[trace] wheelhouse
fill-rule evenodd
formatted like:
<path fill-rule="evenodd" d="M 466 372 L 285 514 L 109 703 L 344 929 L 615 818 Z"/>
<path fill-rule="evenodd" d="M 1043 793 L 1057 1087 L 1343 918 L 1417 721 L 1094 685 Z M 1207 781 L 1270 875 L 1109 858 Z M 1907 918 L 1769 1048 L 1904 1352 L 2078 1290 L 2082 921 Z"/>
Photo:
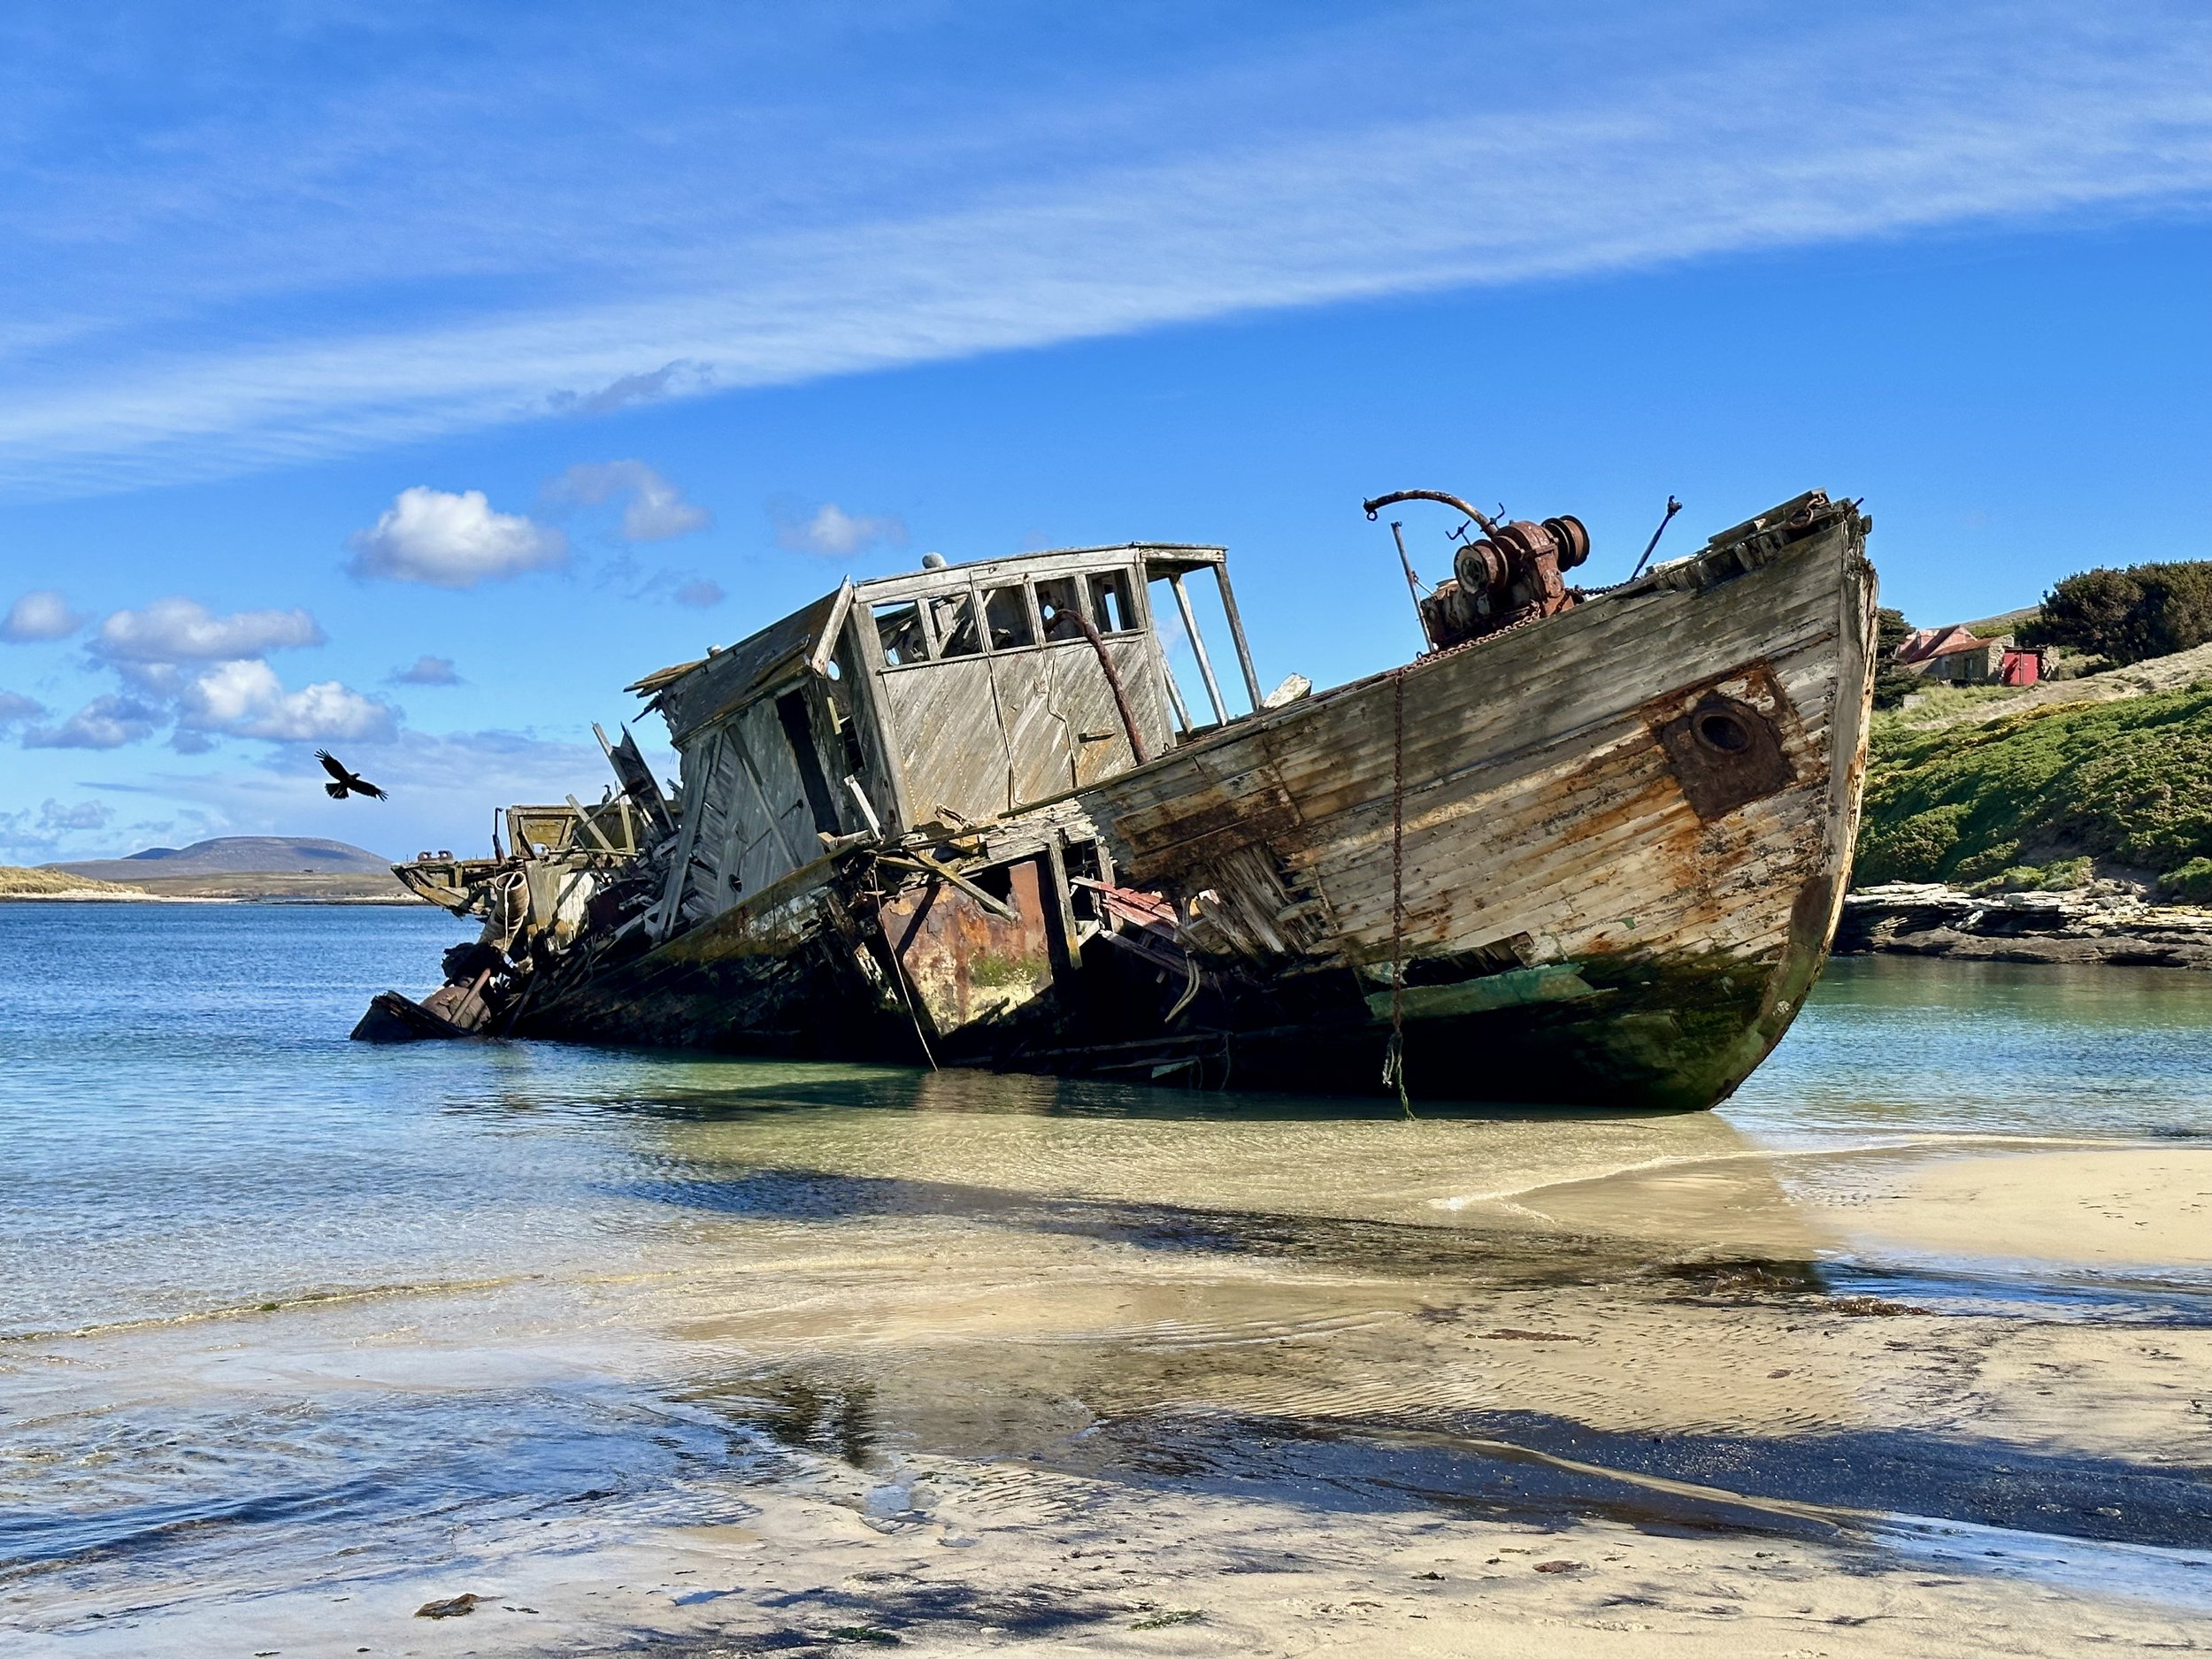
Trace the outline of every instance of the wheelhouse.
<path fill-rule="evenodd" d="M 681 764 L 680 845 L 654 931 L 662 938 L 714 915 L 825 856 L 826 845 L 855 834 L 899 833 L 924 823 L 983 822 L 1103 780 L 1232 719 L 1185 580 L 1195 572 L 1212 572 L 1251 711 L 1263 704 L 1221 549 L 1178 543 L 1053 550 L 958 565 L 939 565 L 843 587 L 733 646 L 647 677 L 632 687 L 665 716 Z M 1157 621 L 1163 598 L 1183 626 L 1212 718 L 1196 722 L 1176 680 Z"/>

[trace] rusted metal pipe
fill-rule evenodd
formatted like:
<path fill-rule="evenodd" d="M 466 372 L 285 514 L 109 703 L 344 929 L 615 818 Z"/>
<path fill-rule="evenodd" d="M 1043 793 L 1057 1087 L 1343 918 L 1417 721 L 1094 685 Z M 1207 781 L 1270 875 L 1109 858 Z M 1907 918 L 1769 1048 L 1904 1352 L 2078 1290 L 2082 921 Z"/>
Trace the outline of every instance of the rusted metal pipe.
<path fill-rule="evenodd" d="M 1132 710 L 1122 680 L 1100 632 L 1078 606 L 1055 613 L 1066 616 L 1078 627 L 1094 648 L 1125 732 L 1135 764 L 1145 764 L 1150 757 Z"/>
<path fill-rule="evenodd" d="M 1383 507 L 1401 502 L 1413 500 L 1425 500 L 1448 505 L 1463 513 L 1479 526 L 1488 534 L 1496 535 L 1501 527 L 1495 521 L 1463 499 L 1448 493 L 1425 489 L 1409 489 L 1387 493 L 1363 503 L 1363 509 L 1369 520 L 1377 519 Z"/>

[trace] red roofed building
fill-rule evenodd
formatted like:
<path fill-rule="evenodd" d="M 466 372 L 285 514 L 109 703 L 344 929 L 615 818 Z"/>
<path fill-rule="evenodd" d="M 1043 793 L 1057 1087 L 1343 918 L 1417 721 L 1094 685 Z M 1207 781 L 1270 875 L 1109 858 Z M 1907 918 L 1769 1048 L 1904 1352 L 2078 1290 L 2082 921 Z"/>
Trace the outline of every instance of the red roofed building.
<path fill-rule="evenodd" d="M 1893 656 L 1896 664 L 1934 680 L 1960 684 L 1991 683 L 2022 686 L 2036 684 L 2041 677 L 2042 654 L 2039 648 L 2017 648 L 2008 639 L 1991 641 L 1977 638 L 1964 625 L 1951 625 L 1941 628 L 1919 630 L 1905 638 Z"/>

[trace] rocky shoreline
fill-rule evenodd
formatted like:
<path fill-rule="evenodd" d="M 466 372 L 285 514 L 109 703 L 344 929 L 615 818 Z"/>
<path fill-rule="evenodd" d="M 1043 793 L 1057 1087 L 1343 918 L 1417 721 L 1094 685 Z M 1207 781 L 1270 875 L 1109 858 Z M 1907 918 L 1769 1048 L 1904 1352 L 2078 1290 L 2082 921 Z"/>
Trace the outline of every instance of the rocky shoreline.
<path fill-rule="evenodd" d="M 2116 883 L 2100 882 L 2079 891 L 1973 894 L 1941 884 L 1901 882 L 1856 890 L 1847 896 L 1833 949 L 1839 956 L 1889 952 L 1971 960 L 2212 969 L 2212 909 L 2156 904 Z"/>

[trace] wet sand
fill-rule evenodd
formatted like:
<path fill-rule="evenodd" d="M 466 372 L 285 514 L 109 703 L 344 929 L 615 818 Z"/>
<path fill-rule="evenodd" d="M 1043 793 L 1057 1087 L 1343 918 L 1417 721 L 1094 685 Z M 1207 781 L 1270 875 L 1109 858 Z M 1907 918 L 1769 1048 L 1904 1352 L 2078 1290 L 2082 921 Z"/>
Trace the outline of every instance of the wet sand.
<path fill-rule="evenodd" d="M 190 1398 L 206 1435 L 304 1399 L 422 1410 L 423 1455 L 437 1460 L 439 1410 L 491 1391 L 543 1394 L 568 1417 L 650 1409 L 713 1472 L 671 1486 L 588 1457 L 511 1512 L 455 1502 L 456 1523 L 362 1538 L 362 1560 L 296 1564 L 273 1581 L 251 1561 L 206 1560 L 185 1583 L 80 1564 L 12 1586 L 0 1607 L 58 1650 L 83 1654 L 743 1652 L 847 1648 L 1180 1653 L 2076 1653 L 2091 1638 L 2123 1649 L 2194 1642 L 2212 1599 L 2212 1489 L 2204 1479 L 2212 1332 L 2147 1303 L 2116 1320 L 2049 1316 L 2039 1282 L 1887 1280 L 1849 1236 L 1875 1231 L 1934 1251 L 1981 1206 L 2023 1227 L 2030 1206 L 2168 1206 L 2204 1166 L 2194 1148 L 1962 1156 L 1958 1144 L 1765 1148 L 1717 1118 L 1341 1121 L 1053 1116 L 1002 1110 L 1049 1084 L 953 1077 L 920 1080 L 913 1111 L 836 1125 L 814 1114 L 667 1124 L 649 1198 L 698 1222 L 618 1272 L 298 1304 L 39 1346 L 44 1424 L 69 1423 L 127 1374 L 146 1397 Z M 432 1622 L 413 1609 L 466 1592 L 488 1598 L 467 1616 Z M 464 1426 L 449 1455 L 487 1455 Z M 2139 1235 L 2201 1248 L 2173 1227 Z"/>
<path fill-rule="evenodd" d="M 1853 1230 L 1893 1245 L 1962 1256 L 2010 1258 L 2098 1267 L 2212 1266 L 2212 1148 L 2177 1147 L 2141 1149 L 2104 1148 L 1957 1158 L 1914 1168 L 1893 1192 L 1869 1197 L 1851 1220 Z"/>

